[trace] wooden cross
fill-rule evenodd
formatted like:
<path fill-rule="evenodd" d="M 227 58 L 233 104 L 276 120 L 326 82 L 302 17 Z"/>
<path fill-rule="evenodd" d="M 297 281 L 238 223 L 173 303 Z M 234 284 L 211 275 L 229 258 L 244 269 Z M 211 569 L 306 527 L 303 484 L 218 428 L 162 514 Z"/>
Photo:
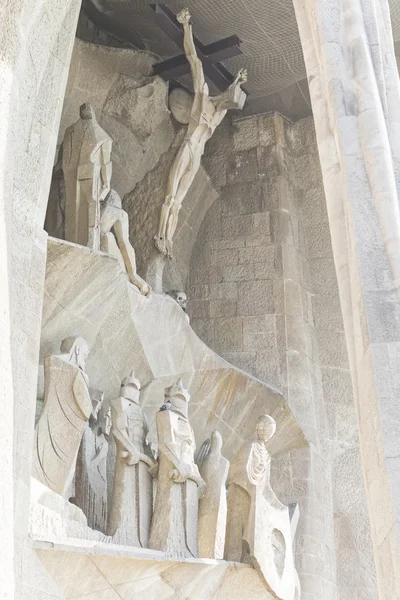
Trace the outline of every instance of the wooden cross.
<path fill-rule="evenodd" d="M 203 45 L 196 36 L 193 36 L 198 56 L 203 65 L 204 74 L 219 90 L 223 91 L 233 82 L 234 76 L 219 62 L 243 53 L 240 48 L 241 40 L 237 35 L 233 35 L 218 41 L 207 45 Z M 181 24 L 177 20 L 174 13 L 163 2 L 150 5 L 155 13 L 155 20 L 162 31 L 182 50 L 184 49 L 183 40 L 183 29 Z M 189 64 L 184 53 L 178 56 L 168 59 L 153 66 L 154 73 L 160 75 L 166 82 L 177 78 L 190 72 Z"/>

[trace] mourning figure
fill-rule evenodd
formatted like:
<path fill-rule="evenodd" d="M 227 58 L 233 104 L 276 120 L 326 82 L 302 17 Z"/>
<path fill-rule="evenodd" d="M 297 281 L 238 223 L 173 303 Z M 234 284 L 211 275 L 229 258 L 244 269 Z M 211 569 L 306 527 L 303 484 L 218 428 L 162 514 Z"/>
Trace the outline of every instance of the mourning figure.
<path fill-rule="evenodd" d="M 75 492 L 74 503 L 81 508 L 87 518 L 88 526 L 105 533 L 107 529 L 107 473 L 108 439 L 111 428 L 111 409 L 104 411 L 104 393 L 92 393 L 92 412 L 86 425 L 78 455 L 75 477 Z"/>
<path fill-rule="evenodd" d="M 198 524 L 199 536 L 199 553 L 200 557 L 208 558 L 223 559 L 224 552 L 227 512 L 227 494 L 226 485 L 229 468 L 229 461 L 221 455 L 222 443 L 222 436 L 218 431 L 214 431 L 211 436 L 202 446 L 203 451 L 198 460 L 200 474 L 206 485 L 202 489 L 199 504 L 199 520 Z"/>

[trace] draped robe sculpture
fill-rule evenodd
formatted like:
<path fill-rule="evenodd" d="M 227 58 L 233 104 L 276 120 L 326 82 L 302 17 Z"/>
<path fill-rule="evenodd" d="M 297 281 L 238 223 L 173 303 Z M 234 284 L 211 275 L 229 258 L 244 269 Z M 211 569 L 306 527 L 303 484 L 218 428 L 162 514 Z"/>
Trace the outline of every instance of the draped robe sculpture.
<path fill-rule="evenodd" d="M 270 485 L 270 473 L 271 463 L 266 444 L 276 431 L 276 424 L 273 418 L 268 415 L 261 415 L 257 421 L 255 437 L 244 443 L 230 467 L 228 493 L 228 510 L 225 551 L 225 559 L 231 561 L 251 563 L 260 573 L 272 594 L 282 600 L 297 600 L 301 597 L 298 576 L 294 566 L 291 526 L 288 507 L 282 504 L 275 495 Z"/>
<path fill-rule="evenodd" d="M 206 455 L 199 466 L 201 476 L 206 484 L 202 491 L 199 503 L 199 520 L 198 524 L 199 536 L 199 557 L 208 558 L 223 559 L 224 553 L 227 511 L 227 494 L 226 485 L 229 468 L 229 461 L 221 455 L 222 443 L 222 437 L 218 431 L 214 431 L 209 441 Z"/>
<path fill-rule="evenodd" d="M 164 551 L 167 555 L 181 558 L 198 556 L 198 487 L 204 485 L 197 466 L 194 461 L 195 441 L 194 434 L 188 419 L 188 404 L 190 400 L 190 396 L 180 380 L 165 391 L 165 403 L 157 413 L 156 417 L 159 457 L 158 484 L 156 502 L 151 526 L 150 547 L 159 550 Z"/>
<path fill-rule="evenodd" d="M 177 20 L 183 25 L 184 45 L 185 54 L 190 65 L 195 93 L 188 127 L 184 140 L 172 164 L 168 181 L 167 193 L 161 209 L 158 231 L 154 238 L 156 249 L 169 258 L 173 258 L 172 252 L 173 240 L 178 221 L 178 216 L 184 199 L 191 185 L 200 166 L 201 158 L 204 152 L 206 142 L 209 140 L 229 109 L 242 109 L 246 98 L 245 92 L 239 86 L 247 80 L 247 72 L 243 68 L 238 74 L 233 82 L 226 91 L 216 97 L 210 97 L 208 86 L 205 80 L 202 63 L 198 57 L 194 42 L 189 10 L 184 8 L 177 16 Z"/>
<path fill-rule="evenodd" d="M 105 199 L 111 188 L 111 181 L 112 167 L 111 158 L 112 140 L 97 122 L 93 108 L 87 103 L 80 106 L 80 119 L 66 130 L 62 148 L 62 169 L 64 174 L 66 198 L 65 215 L 65 236 L 66 240 L 89 247 L 95 250 L 100 250 L 100 202 Z"/>
<path fill-rule="evenodd" d="M 43 411 L 36 428 L 33 458 L 33 476 L 50 488 L 61 495 L 65 495 L 71 483 L 74 474 L 77 456 L 85 427 L 92 411 L 92 403 L 89 392 L 88 378 L 84 371 L 85 363 L 89 350 L 87 343 L 83 338 L 66 338 L 61 345 L 61 355 L 47 355 L 44 360 L 45 387 L 44 406 Z"/>
<path fill-rule="evenodd" d="M 87 518 L 88 526 L 106 534 L 107 526 L 107 474 L 108 438 L 111 427 L 111 419 L 110 408 L 105 413 L 103 409 L 104 399 L 104 394 L 92 395 L 92 403 L 93 409 L 84 431 L 78 455 L 75 477 L 75 491 L 74 502 L 83 512 Z"/>
<path fill-rule="evenodd" d="M 139 404 L 140 394 L 140 383 L 133 373 L 122 381 L 120 396 L 110 402 L 112 414 L 112 433 L 116 442 L 116 454 L 115 471 L 112 504 L 109 516 L 108 532 L 113 538 L 114 543 L 132 546 L 148 547 L 153 500 L 152 490 L 153 486 L 152 476 L 149 471 L 157 465 L 150 455 L 145 442 L 147 427 L 142 409 Z"/>
<path fill-rule="evenodd" d="M 149 295 L 152 288 L 137 274 L 135 252 L 129 240 L 129 221 L 127 213 L 122 209 L 121 199 L 115 190 L 111 189 L 112 162 L 111 160 L 112 140 L 97 122 L 93 108 L 87 103 L 80 107 L 80 119 L 66 130 L 62 148 L 62 168 L 65 184 L 65 240 L 88 246 L 95 250 L 101 250 L 111 254 L 119 260 L 122 267 L 128 274 L 130 280 L 145 295 Z"/>

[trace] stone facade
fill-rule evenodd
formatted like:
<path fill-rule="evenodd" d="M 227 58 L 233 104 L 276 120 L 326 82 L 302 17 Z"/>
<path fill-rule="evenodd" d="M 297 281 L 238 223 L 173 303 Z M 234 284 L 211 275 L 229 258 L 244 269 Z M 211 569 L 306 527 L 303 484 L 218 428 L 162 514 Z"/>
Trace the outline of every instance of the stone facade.
<path fill-rule="evenodd" d="M 154 54 L 118 47 L 98 46 L 74 40 L 80 3 L 15 0 L 0 7 L 2 26 L 0 41 L 0 277 L 0 375 L 2 455 L 0 461 L 0 599 L 9 600 L 176 598 L 199 600 L 252 597 L 263 600 L 272 598 L 255 570 L 246 565 L 195 558 L 183 563 L 156 550 L 116 548 L 107 534 L 89 528 L 83 511 L 69 502 L 71 487 L 64 498 L 31 479 L 37 381 L 45 356 L 58 351 L 60 341 L 69 335 L 82 336 L 89 341 L 88 376 L 96 394 L 107 402 L 118 396 L 121 380 L 135 368 L 143 384 L 143 411 L 149 423 L 148 447 L 156 445 L 156 419 L 164 389 L 182 376 L 191 393 L 190 418 L 198 445 L 217 428 L 223 436 L 223 454 L 230 462 L 253 430 L 258 416 L 266 411 L 277 421 L 277 432 L 267 449 L 272 459 L 272 486 L 282 502 L 301 506 L 294 547 L 303 600 L 392 600 L 399 598 L 398 507 L 398 283 L 399 279 L 398 126 L 399 91 L 387 3 L 368 0 L 341 4 L 294 1 L 308 71 L 317 137 L 311 117 L 293 124 L 274 113 L 224 122 L 207 145 L 202 165 L 188 193 L 176 234 L 176 261 L 156 265 L 152 238 L 165 192 L 167 173 L 186 130 L 167 111 L 167 84 L 151 74 Z M 102 125 L 115 142 L 115 188 L 123 198 L 141 276 L 155 275 L 159 291 L 186 290 L 190 319 L 173 299 L 159 292 L 144 298 L 111 255 L 47 237 L 44 227 L 52 172 L 65 131 L 77 118 L 80 103 L 91 101 Z M 115 447 L 110 439 L 109 465 L 116 464 Z M 44 394 L 39 376 L 39 398 Z"/>
<path fill-rule="evenodd" d="M 201 338 L 230 362 L 272 384 L 284 392 L 311 446 L 277 462 L 272 468 L 281 496 L 287 502 L 300 501 L 301 515 L 296 553 L 302 586 L 302 596 L 308 600 L 359 597 L 374 599 L 377 594 L 361 472 L 352 390 L 318 153 L 312 119 L 306 119 L 293 125 L 275 113 L 236 121 L 222 128 L 206 154 L 205 166 L 221 196 L 207 212 L 193 250 L 188 291 L 190 322 Z"/>

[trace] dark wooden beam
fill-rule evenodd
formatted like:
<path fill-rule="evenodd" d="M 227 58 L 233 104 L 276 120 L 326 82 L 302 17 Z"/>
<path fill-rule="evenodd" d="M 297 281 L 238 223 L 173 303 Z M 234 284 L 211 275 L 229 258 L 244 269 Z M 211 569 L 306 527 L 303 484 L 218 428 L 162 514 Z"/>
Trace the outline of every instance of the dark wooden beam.
<path fill-rule="evenodd" d="M 193 36 L 198 56 L 202 63 L 205 76 L 211 81 L 222 91 L 226 89 L 232 82 L 234 77 L 219 61 L 242 54 L 240 47 L 241 41 L 238 36 L 234 35 L 204 46 L 197 37 Z M 163 3 L 158 3 L 150 5 L 155 14 L 155 19 L 160 28 L 180 49 L 184 49 L 183 36 L 183 29 L 181 25 L 177 20 L 175 15 L 171 9 Z M 161 76 L 164 80 L 169 81 L 180 77 L 190 72 L 190 66 L 184 54 L 166 60 L 159 63 L 153 67 L 155 73 Z"/>

